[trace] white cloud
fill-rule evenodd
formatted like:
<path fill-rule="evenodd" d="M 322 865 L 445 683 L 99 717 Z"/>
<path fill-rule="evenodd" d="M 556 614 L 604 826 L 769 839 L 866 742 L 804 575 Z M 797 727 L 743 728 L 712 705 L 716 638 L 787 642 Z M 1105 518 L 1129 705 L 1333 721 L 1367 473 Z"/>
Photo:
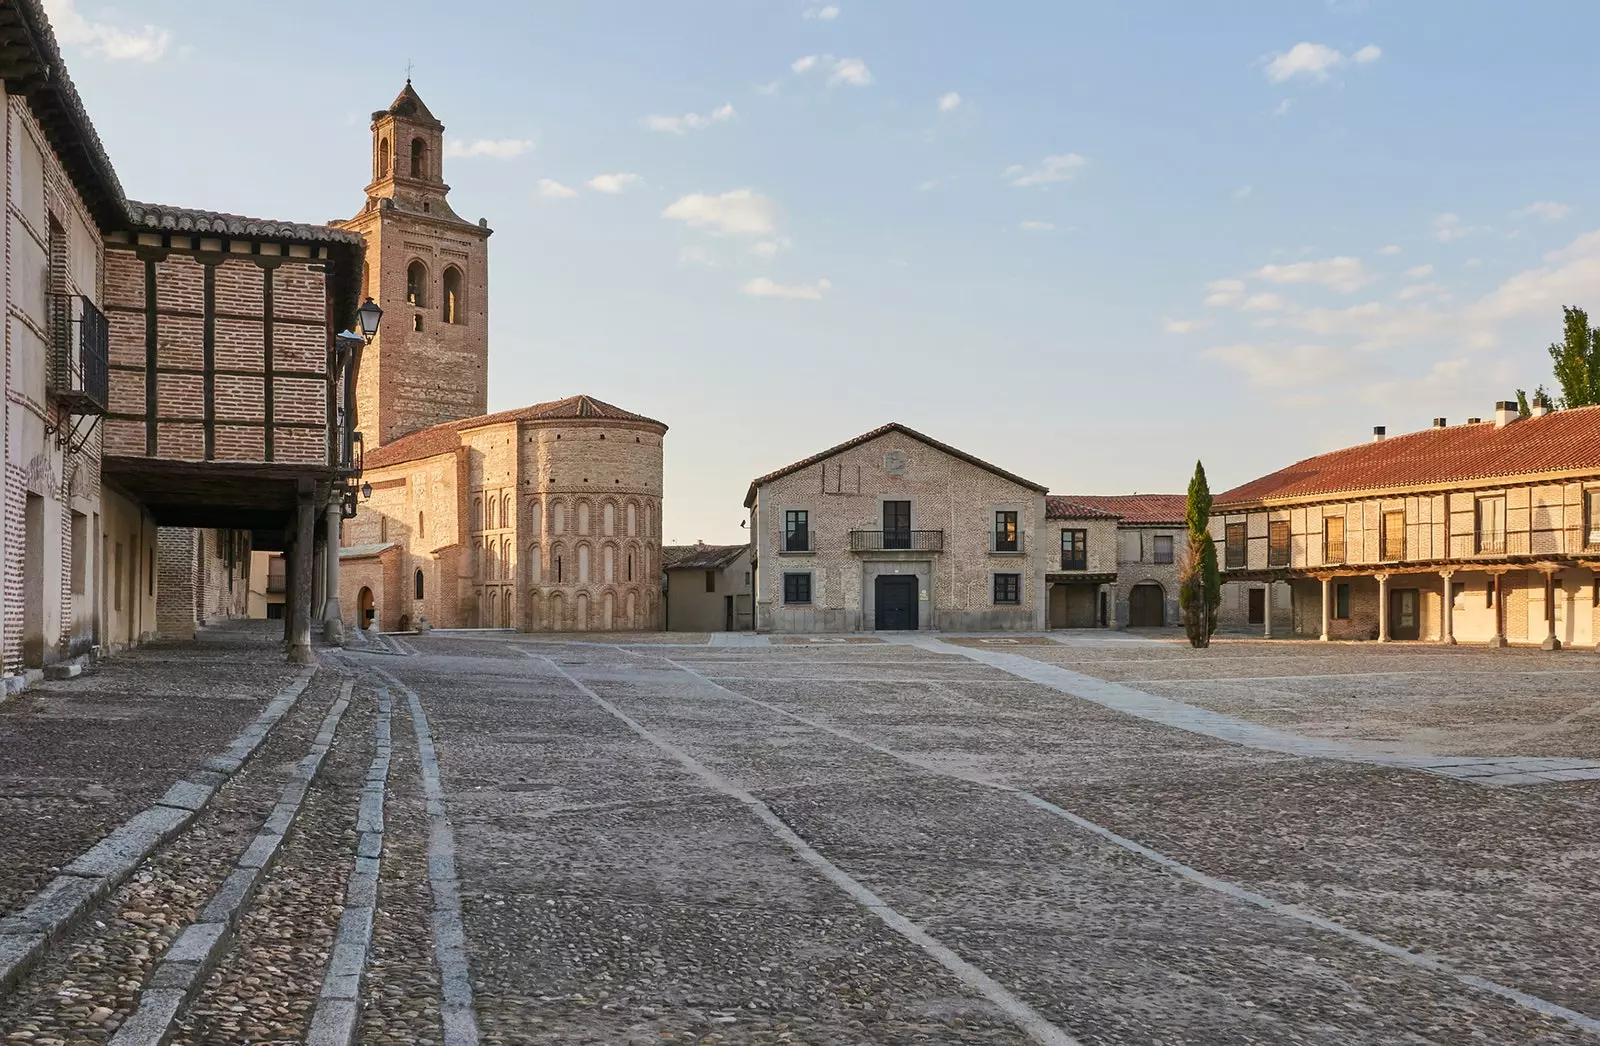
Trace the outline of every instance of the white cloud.
<path fill-rule="evenodd" d="M 1273 83 L 1283 83 L 1297 76 L 1306 76 L 1319 81 L 1327 80 L 1331 70 L 1343 64 L 1346 60 L 1340 51 L 1322 44 L 1302 42 L 1293 46 L 1289 51 L 1275 55 L 1266 67 L 1266 75 Z"/>
<path fill-rule="evenodd" d="M 536 183 L 538 191 L 541 196 L 552 198 L 570 198 L 578 195 L 578 190 L 565 185 L 553 179 L 547 178 L 540 178 Z"/>
<path fill-rule="evenodd" d="M 805 11 L 803 17 L 809 20 L 832 21 L 836 19 L 841 12 L 840 6 L 830 4 L 823 6 L 810 8 Z"/>
<path fill-rule="evenodd" d="M 919 191 L 930 191 L 936 188 L 939 184 L 939 179 L 928 179 L 919 183 L 915 188 Z"/>
<path fill-rule="evenodd" d="M 1050 231 L 1056 228 L 1054 222 L 1034 220 L 1025 220 L 1018 223 L 1017 228 L 1026 231 Z"/>
<path fill-rule="evenodd" d="M 837 60 L 834 64 L 828 80 L 830 87 L 845 84 L 852 86 L 867 86 L 873 83 L 873 76 L 863 60 L 856 58 L 844 58 Z"/>
<path fill-rule="evenodd" d="M 1275 116 L 1284 116 L 1290 111 L 1292 100 L 1285 98 L 1273 109 L 1272 114 Z"/>
<path fill-rule="evenodd" d="M 1214 280 L 1206 286 L 1210 294 L 1204 299 L 1204 304 L 1209 307 L 1225 307 L 1240 304 L 1244 299 L 1245 285 L 1243 281 L 1235 279 Z"/>
<path fill-rule="evenodd" d="M 748 281 L 740 287 L 740 292 L 747 295 L 761 297 L 773 297 L 808 300 L 820 300 L 831 286 L 830 281 L 824 278 L 810 284 L 785 285 L 777 283 L 765 277 L 758 277 Z"/>
<path fill-rule="evenodd" d="M 792 246 L 792 241 L 787 237 L 779 237 L 775 239 L 756 242 L 750 249 L 752 254 L 765 259 L 770 259 L 776 256 L 779 252 Z"/>
<path fill-rule="evenodd" d="M 1071 180 L 1087 162 L 1083 156 L 1075 153 L 1060 155 L 1045 156 L 1039 167 L 1031 170 L 1022 165 L 1012 165 L 1003 172 L 1013 187 L 1029 187 Z"/>
<path fill-rule="evenodd" d="M 644 125 L 650 130 L 681 134 L 688 130 L 697 130 L 706 128 L 715 123 L 727 122 L 735 117 L 736 113 L 731 103 L 725 103 L 707 115 L 688 113 L 678 116 L 651 115 L 644 118 Z"/>
<path fill-rule="evenodd" d="M 1379 302 L 1368 302 L 1341 309 L 1314 308 L 1297 312 L 1283 319 L 1280 325 L 1322 336 L 1342 336 L 1354 339 L 1353 348 L 1364 352 L 1407 346 L 1462 326 L 1458 317 L 1417 306 L 1398 309 Z"/>
<path fill-rule="evenodd" d="M 704 246 L 690 245 L 681 248 L 678 254 L 678 260 L 680 264 L 696 264 L 711 267 L 716 267 L 716 263 Z"/>
<path fill-rule="evenodd" d="M 1416 280 L 1422 279 L 1430 275 L 1434 272 L 1434 266 L 1431 264 L 1422 264 L 1407 269 L 1404 273 L 1405 279 Z"/>
<path fill-rule="evenodd" d="M 768 197 L 759 195 L 746 187 L 717 195 L 693 194 L 682 197 L 662 211 L 662 217 L 686 222 L 690 227 L 705 228 L 717 235 L 745 235 L 762 236 L 771 234 L 776 228 L 776 204 Z"/>
<path fill-rule="evenodd" d="M 1382 49 L 1374 44 L 1368 44 L 1355 52 L 1352 57 L 1357 64 L 1369 64 L 1378 60 L 1382 55 Z"/>
<path fill-rule="evenodd" d="M 1473 257 L 1466 260 L 1465 265 L 1466 267 L 1473 268 L 1478 267 L 1481 263 L 1481 258 Z"/>
<path fill-rule="evenodd" d="M 445 155 L 451 158 L 469 158 L 484 157 L 505 160 L 521 156 L 534 148 L 535 144 L 532 140 L 522 139 L 475 139 L 467 142 L 453 139 L 446 144 Z"/>
<path fill-rule="evenodd" d="M 1168 318 L 1163 321 L 1163 328 L 1166 333 L 1179 335 L 1192 333 L 1207 325 L 1203 320 L 1184 320 Z"/>
<path fill-rule="evenodd" d="M 763 95 L 774 95 L 779 89 L 780 81 L 774 80 L 767 83 L 759 85 L 755 88 L 756 92 Z"/>
<path fill-rule="evenodd" d="M 1246 298 L 1240 306 L 1242 311 L 1279 311 L 1287 308 L 1287 303 L 1279 295 L 1271 293 L 1257 293 Z"/>
<path fill-rule="evenodd" d="M 1211 348 L 1203 354 L 1208 358 L 1217 360 L 1244 372 L 1253 385 L 1269 388 L 1281 388 L 1319 383 L 1338 376 L 1346 369 L 1344 353 L 1324 345 L 1267 346 L 1248 344 L 1234 344 Z"/>
<path fill-rule="evenodd" d="M 1402 252 L 1402 248 L 1398 245 L 1391 244 L 1381 248 L 1376 252 L 1381 255 L 1396 255 Z"/>
<path fill-rule="evenodd" d="M 1496 320 L 1534 313 L 1556 315 L 1560 306 L 1584 301 L 1600 283 L 1600 229 L 1580 236 L 1567 246 L 1544 256 L 1545 266 L 1515 274 L 1478 302 L 1471 311 L 1479 319 Z"/>
<path fill-rule="evenodd" d="M 963 101 L 959 93 L 951 91 L 941 95 L 937 101 L 937 105 L 940 112 L 949 112 L 961 106 Z"/>
<path fill-rule="evenodd" d="M 1235 200 L 1242 200 L 1248 198 L 1253 194 L 1253 186 L 1249 185 L 1244 185 L 1234 191 L 1232 195 Z"/>
<path fill-rule="evenodd" d="M 1571 206 L 1553 201 L 1538 201 L 1513 213 L 1515 217 L 1537 217 L 1547 221 L 1558 221 L 1568 216 L 1572 210 Z"/>
<path fill-rule="evenodd" d="M 608 174 L 599 174 L 587 182 L 588 186 L 599 192 L 610 195 L 620 195 L 629 187 L 638 183 L 642 180 L 640 175 L 628 171 Z"/>
<path fill-rule="evenodd" d="M 795 60 L 791 65 L 792 71 L 797 74 L 803 74 L 816 66 L 819 60 L 819 56 L 815 55 L 808 55 Z"/>
<path fill-rule="evenodd" d="M 171 31 L 146 24 L 134 31 L 102 22 L 91 22 L 77 11 L 75 0 L 45 0 L 44 6 L 56 38 L 61 44 L 82 46 L 90 52 L 112 60 L 155 62 L 163 57 L 171 41 Z"/>
<path fill-rule="evenodd" d="M 1372 277 L 1359 259 L 1347 255 L 1318 261 L 1298 262 L 1283 265 L 1269 264 L 1253 273 L 1256 278 L 1279 284 L 1317 284 L 1345 293 L 1351 292 L 1371 281 Z"/>
<path fill-rule="evenodd" d="M 1431 294 L 1437 293 L 1445 289 L 1445 285 L 1437 282 L 1428 282 L 1409 285 L 1400 289 L 1395 295 L 1396 300 L 1405 301 Z M 1431 270 L 1431 266 L 1424 266 L 1427 268 Z"/>
<path fill-rule="evenodd" d="M 1440 242 L 1450 242 L 1478 232 L 1487 231 L 1487 227 L 1466 225 L 1457 213 L 1446 213 L 1435 216 L 1432 223 L 1434 238 Z"/>

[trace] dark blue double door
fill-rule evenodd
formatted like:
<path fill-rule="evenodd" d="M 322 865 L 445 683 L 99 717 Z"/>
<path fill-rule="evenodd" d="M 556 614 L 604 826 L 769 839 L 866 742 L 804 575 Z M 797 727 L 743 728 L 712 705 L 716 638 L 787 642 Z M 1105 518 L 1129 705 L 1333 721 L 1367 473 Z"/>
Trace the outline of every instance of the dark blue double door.
<path fill-rule="evenodd" d="M 919 625 L 918 602 L 918 581 L 915 576 L 897 575 L 879 575 L 875 580 L 875 629 L 880 630 L 917 630 Z"/>

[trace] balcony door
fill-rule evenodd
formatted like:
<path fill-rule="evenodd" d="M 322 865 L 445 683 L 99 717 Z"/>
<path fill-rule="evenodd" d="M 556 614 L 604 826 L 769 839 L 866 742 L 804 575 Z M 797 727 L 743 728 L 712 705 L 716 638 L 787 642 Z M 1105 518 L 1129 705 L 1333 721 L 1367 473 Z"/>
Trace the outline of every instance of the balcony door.
<path fill-rule="evenodd" d="M 911 501 L 884 501 L 882 507 L 884 543 L 884 549 L 910 549 L 912 545 L 911 516 Z"/>

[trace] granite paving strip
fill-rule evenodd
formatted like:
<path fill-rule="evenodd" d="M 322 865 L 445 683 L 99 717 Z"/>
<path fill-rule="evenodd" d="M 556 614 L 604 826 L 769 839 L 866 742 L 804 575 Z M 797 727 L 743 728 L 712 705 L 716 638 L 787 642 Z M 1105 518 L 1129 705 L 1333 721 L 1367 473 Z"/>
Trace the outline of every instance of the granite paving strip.
<path fill-rule="evenodd" d="M 1600 1034 L 1600 1020 L 1504 984 L 1459 969 L 1434 954 L 1406 949 L 1326 918 L 1297 905 L 1284 903 L 1205 873 L 1065 809 L 1029 791 L 974 774 L 952 770 L 873 742 L 856 733 L 801 715 L 727 687 L 691 667 L 668 658 L 661 659 L 726 694 L 812 728 L 862 746 L 930 773 L 1014 795 L 1029 805 L 1060 818 L 1205 889 L 1338 936 L 1419 969 L 1453 979 L 1466 986 L 1490 993 L 1545 1016 L 1555 1018 L 1589 1033 Z"/>
<path fill-rule="evenodd" d="M 433 892 L 434 906 L 431 923 L 437 964 L 442 983 L 443 1046 L 478 1046 L 480 1033 L 474 1012 L 471 980 L 466 950 L 459 885 L 455 864 L 455 841 L 445 805 L 434 740 L 418 695 L 381 668 L 377 673 L 387 679 L 395 689 L 406 697 L 416 738 L 429 825 L 428 870 Z"/>
<path fill-rule="evenodd" d="M 1495 766 L 1491 774 L 1460 772 L 1456 758 L 1387 752 L 1372 746 L 1307 737 L 1158 696 L 1019 655 L 955 645 L 935 639 L 896 639 L 935 653 L 954 652 L 1031 682 L 1141 719 L 1252 748 L 1308 758 L 1321 758 L 1427 772 L 1481 785 L 1541 784 L 1565 780 L 1600 780 L 1600 760 L 1575 760 L 1556 757 L 1506 757 L 1481 760 Z M 1551 770 L 1582 776 L 1546 776 Z"/>
<path fill-rule="evenodd" d="M 200 921 L 189 924 L 172 944 L 140 996 L 138 1008 L 110 1039 L 111 1046 L 159 1046 L 166 1041 L 181 1008 L 198 988 L 229 937 L 230 931 L 272 862 L 326 756 L 343 715 L 350 704 L 353 681 L 346 681 L 306 756 L 300 760 L 295 773 L 281 791 L 279 803 L 233 871 L 200 914 Z"/>
<path fill-rule="evenodd" d="M 355 1036 L 362 978 L 366 965 L 376 907 L 384 829 L 384 803 L 391 758 L 391 700 L 387 688 L 378 687 L 378 715 L 375 726 L 375 753 L 363 787 L 357 817 L 358 846 L 353 869 L 347 883 L 344 909 L 341 914 L 336 940 L 305 1040 L 306 1046 L 349 1046 Z"/>
<path fill-rule="evenodd" d="M 969 988 L 978 992 L 1009 1018 L 1034 1041 L 1045 1046 L 1077 1046 L 1078 1041 L 981 970 L 932 937 L 828 859 L 799 836 L 761 800 L 714 771 L 661 736 L 654 733 L 601 696 L 553 660 L 546 658 L 546 664 L 603 710 L 626 725 L 633 732 L 668 755 L 712 789 L 748 807 L 776 837 L 786 844 L 806 863 L 886 925 L 918 947 Z"/>
<path fill-rule="evenodd" d="M 135 815 L 70 863 L 21 910 L 0 920 L 0 995 L 10 990 L 53 941 L 61 937 L 78 917 L 102 897 L 118 886 L 162 843 L 193 821 L 223 781 L 237 772 L 260 747 L 270 731 L 297 702 L 318 669 L 311 664 L 280 690 L 221 756 L 214 757 L 183 781 L 174 784 L 155 805 Z"/>

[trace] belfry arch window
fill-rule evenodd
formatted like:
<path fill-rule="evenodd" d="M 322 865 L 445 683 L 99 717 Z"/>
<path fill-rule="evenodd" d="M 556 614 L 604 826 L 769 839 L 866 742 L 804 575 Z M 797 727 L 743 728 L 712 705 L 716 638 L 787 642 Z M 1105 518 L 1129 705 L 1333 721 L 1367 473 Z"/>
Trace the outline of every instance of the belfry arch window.
<path fill-rule="evenodd" d="M 407 270 L 407 303 L 420 308 L 426 306 L 426 292 L 428 280 L 427 269 L 419 259 L 411 263 Z"/>
<path fill-rule="evenodd" d="M 382 137 L 379 142 L 377 161 L 377 178 L 387 177 L 390 172 L 391 148 L 389 140 Z"/>
<path fill-rule="evenodd" d="M 427 174 L 427 146 L 423 139 L 415 138 L 411 140 L 410 153 L 410 175 L 414 178 L 425 178 Z"/>
<path fill-rule="evenodd" d="M 423 599 L 425 590 L 424 573 L 420 568 L 415 571 L 414 584 L 415 598 L 419 600 Z"/>
<path fill-rule="evenodd" d="M 465 281 L 461 270 L 455 266 L 450 266 L 444 271 L 443 280 L 442 313 L 443 322 L 451 324 L 466 324 L 466 318 L 464 291 Z"/>

